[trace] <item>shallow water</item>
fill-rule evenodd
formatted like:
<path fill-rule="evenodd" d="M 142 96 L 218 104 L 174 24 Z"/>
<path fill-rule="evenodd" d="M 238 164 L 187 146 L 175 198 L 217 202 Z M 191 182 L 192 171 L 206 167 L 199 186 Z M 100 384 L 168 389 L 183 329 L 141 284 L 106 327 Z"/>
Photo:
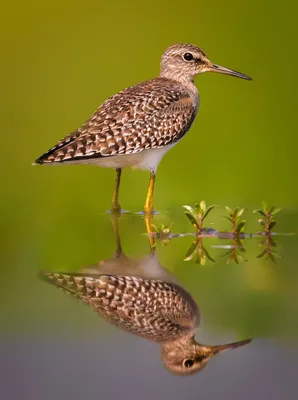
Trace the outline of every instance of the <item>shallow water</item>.
<path fill-rule="evenodd" d="M 65 240 L 57 250 L 52 245 L 41 258 L 39 253 L 45 239 L 41 236 L 39 245 L 31 249 L 30 244 L 24 247 L 26 266 L 20 257 L 14 268 L 4 271 L 1 282 L 1 289 L 5 296 L 3 333 L 1 365 L 4 375 L 2 387 L 8 398 L 19 398 L 21 393 L 26 398 L 51 398 L 78 399 L 102 391 L 116 397 L 128 392 L 131 398 L 152 398 L 152 386 L 158 398 L 169 394 L 172 398 L 181 398 L 185 393 L 203 398 L 251 398 L 294 399 L 298 395 L 296 380 L 298 345 L 298 317 L 297 313 L 298 295 L 298 274 L 296 266 L 296 236 L 287 234 L 294 233 L 298 215 L 290 210 L 282 210 L 276 217 L 273 239 L 274 261 L 265 256 L 258 258 L 266 246 L 263 236 L 250 237 L 235 245 L 229 237 L 229 222 L 222 219 L 226 212 L 223 207 L 218 207 L 206 218 L 206 227 L 225 232 L 224 239 L 211 236 L 197 239 L 193 228 L 180 207 L 153 216 L 153 231 L 159 230 L 159 234 L 147 234 L 144 216 L 126 212 L 119 219 L 105 213 L 78 212 L 74 218 L 84 221 L 85 229 L 73 233 L 66 224 L 59 227 L 59 231 L 65 230 Z M 84 272 L 87 277 L 98 273 L 98 268 L 104 268 L 104 274 L 142 276 L 167 282 L 174 280 L 190 294 L 198 306 L 201 321 L 195 337 L 199 343 L 215 345 L 251 338 L 252 342 L 240 348 L 215 356 L 199 374 L 184 378 L 170 374 L 164 367 L 160 359 L 159 345 L 118 329 L 105 321 L 82 302 L 67 295 L 38 277 L 40 271 L 72 273 Z M 246 215 L 247 220 L 246 233 L 256 233 L 261 230 L 251 209 L 247 206 Z M 160 229 L 170 225 L 170 235 L 160 236 Z M 125 263 L 119 262 L 119 254 L 125 254 Z"/>

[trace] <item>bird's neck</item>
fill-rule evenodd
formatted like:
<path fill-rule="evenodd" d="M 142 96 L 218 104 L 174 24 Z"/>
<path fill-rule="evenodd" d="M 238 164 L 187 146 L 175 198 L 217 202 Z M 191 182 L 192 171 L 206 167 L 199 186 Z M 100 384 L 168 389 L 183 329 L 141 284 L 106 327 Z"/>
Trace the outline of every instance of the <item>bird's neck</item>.
<path fill-rule="evenodd" d="M 193 344 L 197 344 L 194 338 L 194 332 L 195 331 L 191 330 L 189 332 L 185 331 L 180 333 L 180 335 L 172 340 L 165 342 L 161 344 L 163 351 L 168 352 L 172 351 L 174 349 L 181 349 L 189 346 Z"/>
<path fill-rule="evenodd" d="M 199 95 L 198 90 L 194 82 L 194 77 L 188 76 L 170 68 L 166 68 L 168 69 L 162 69 L 160 73 L 160 77 L 178 83 L 190 96 L 193 100 L 193 101 L 196 108 L 197 110 L 199 106 Z"/>
<path fill-rule="evenodd" d="M 167 67 L 169 68 L 162 68 L 160 73 L 160 77 L 175 81 L 187 86 L 193 86 L 195 87 L 194 81 L 194 77 L 189 75 L 187 75 L 181 71 L 174 68 Z"/>

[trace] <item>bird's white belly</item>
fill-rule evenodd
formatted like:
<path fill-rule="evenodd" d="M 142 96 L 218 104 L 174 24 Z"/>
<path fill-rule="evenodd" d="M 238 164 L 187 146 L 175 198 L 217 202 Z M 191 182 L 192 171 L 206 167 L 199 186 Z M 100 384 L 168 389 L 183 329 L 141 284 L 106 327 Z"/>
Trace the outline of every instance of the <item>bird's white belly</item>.
<path fill-rule="evenodd" d="M 134 169 L 151 170 L 156 172 L 158 165 L 163 157 L 176 143 L 169 145 L 159 148 L 144 150 L 137 153 L 111 156 L 102 157 L 98 158 L 75 161 L 75 160 L 70 161 L 69 163 L 73 164 L 77 163 L 82 164 L 90 164 L 108 168 L 121 168 L 130 167 Z"/>

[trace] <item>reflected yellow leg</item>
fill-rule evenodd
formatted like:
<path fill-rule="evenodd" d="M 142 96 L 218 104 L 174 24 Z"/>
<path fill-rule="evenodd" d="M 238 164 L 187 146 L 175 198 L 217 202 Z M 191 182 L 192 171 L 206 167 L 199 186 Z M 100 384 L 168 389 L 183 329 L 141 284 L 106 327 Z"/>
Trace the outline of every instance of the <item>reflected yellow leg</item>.
<path fill-rule="evenodd" d="M 155 173 L 152 171 L 151 171 L 149 184 L 148 189 L 144 210 L 146 214 L 152 214 L 153 210 L 153 196 L 155 180 Z"/>
<path fill-rule="evenodd" d="M 119 227 L 119 220 L 120 214 L 115 212 L 113 212 L 111 216 L 112 218 L 112 224 L 115 238 L 116 246 L 116 250 L 115 254 L 116 258 L 120 258 L 123 253 L 122 254 L 122 249 L 121 245 Z"/>
<path fill-rule="evenodd" d="M 112 212 L 119 212 L 121 211 L 121 207 L 119 203 L 119 191 L 120 181 L 122 169 L 120 168 L 116 168 L 116 178 L 115 187 L 112 200 Z"/>
<path fill-rule="evenodd" d="M 153 234 L 152 227 L 152 214 L 145 214 L 144 218 L 146 227 L 146 229 L 149 239 L 150 250 L 150 254 L 153 254 L 155 251 L 155 238 Z"/>

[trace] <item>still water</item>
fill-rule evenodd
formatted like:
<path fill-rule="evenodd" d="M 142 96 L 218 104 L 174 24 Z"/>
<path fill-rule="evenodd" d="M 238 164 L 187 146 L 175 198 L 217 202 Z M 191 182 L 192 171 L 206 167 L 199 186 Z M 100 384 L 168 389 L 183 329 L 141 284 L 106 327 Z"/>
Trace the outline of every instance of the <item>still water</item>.
<path fill-rule="evenodd" d="M 251 207 L 247 207 L 241 220 L 246 217 L 245 233 L 233 236 L 224 206 L 211 211 L 204 223 L 204 230 L 198 235 L 181 208 L 160 213 L 149 219 L 138 213 L 125 213 L 119 217 L 104 213 L 85 213 L 86 231 L 80 233 L 81 247 L 78 242 L 59 250 L 60 257 L 41 259 L 32 251 L 36 268 L 25 270 L 21 258 L 15 271 L 7 271 L 2 289 L 6 296 L 5 319 L 6 332 L 1 360 L 2 388 L 7 398 L 79 399 L 93 397 L 96 392 L 100 398 L 104 397 L 156 398 L 193 396 L 201 398 L 296 399 L 298 392 L 296 381 L 298 348 L 297 340 L 298 326 L 297 303 L 298 273 L 296 267 L 296 243 L 295 230 L 297 215 L 290 210 L 282 210 L 275 218 L 276 224 L 269 235 L 263 234 L 264 226 L 260 225 Z M 87 232 L 91 226 L 95 227 L 96 237 Z"/>

